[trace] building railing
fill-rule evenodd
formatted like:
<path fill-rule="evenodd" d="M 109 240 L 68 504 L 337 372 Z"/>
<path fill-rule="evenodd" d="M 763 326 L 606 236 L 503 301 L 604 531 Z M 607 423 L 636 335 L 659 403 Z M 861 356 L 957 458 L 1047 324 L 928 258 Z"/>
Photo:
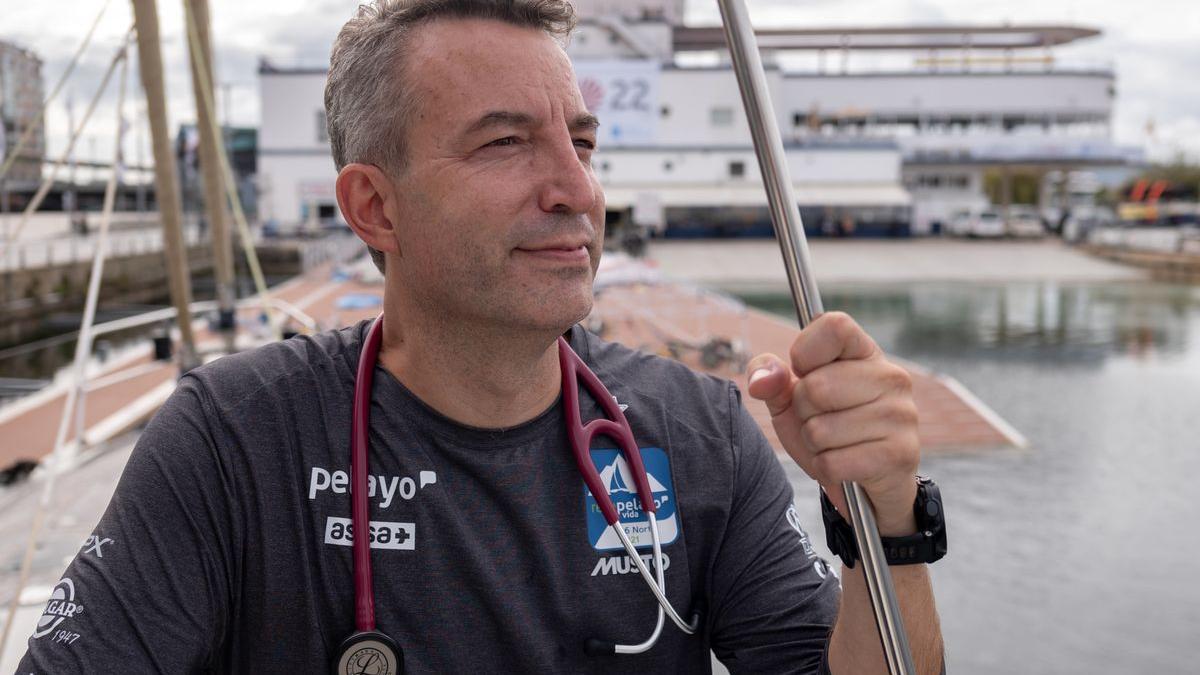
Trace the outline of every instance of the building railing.
<path fill-rule="evenodd" d="M 1062 59 L 1039 56 L 1031 57 L 963 57 L 950 50 L 938 52 L 938 56 L 907 58 L 852 55 L 843 68 L 840 54 L 828 53 L 823 64 L 820 57 L 812 55 L 789 55 L 781 59 L 785 77 L 896 76 L 938 76 L 996 74 L 1029 75 L 1090 75 L 1113 76 L 1115 72 L 1115 61 L 1103 59 Z"/>
<path fill-rule="evenodd" d="M 19 241 L 7 246 L 0 242 L 0 271 L 9 272 L 74 264 L 89 261 L 94 257 L 98 243 L 98 236 L 94 234 L 82 235 L 70 235 L 56 238 Z M 162 230 L 157 228 L 145 228 L 136 230 L 110 232 L 108 236 L 107 257 L 111 259 L 155 253 L 163 249 Z M 195 246 L 207 241 L 207 234 L 194 224 L 184 228 L 184 238 L 186 246 Z"/>

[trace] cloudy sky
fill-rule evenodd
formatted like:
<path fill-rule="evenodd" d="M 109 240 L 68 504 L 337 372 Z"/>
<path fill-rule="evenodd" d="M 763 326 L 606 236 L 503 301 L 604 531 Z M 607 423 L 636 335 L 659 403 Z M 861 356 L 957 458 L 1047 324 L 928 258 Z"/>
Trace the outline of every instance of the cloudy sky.
<path fill-rule="evenodd" d="M 912 0 L 749 0 L 752 18 L 757 26 L 893 26 L 911 24 L 1063 23 L 1098 28 L 1104 34 L 1055 51 L 1062 63 L 1109 64 L 1116 70 L 1118 95 L 1113 130 L 1119 143 L 1145 147 L 1152 158 L 1167 159 L 1183 151 L 1192 161 L 1200 161 L 1200 5 L 1196 0 L 1148 0 L 1141 2 L 1102 0 Z M 238 125 L 258 124 L 257 62 L 262 56 L 290 65 L 324 65 L 334 35 L 358 3 L 354 0 L 210 0 L 219 83 L 230 85 L 218 94 L 218 106 Z M 5 1 L 0 37 L 34 50 L 45 62 L 43 74 L 46 91 L 56 82 L 100 8 L 103 0 L 57 0 L 53 3 Z M 74 99 L 76 115 L 81 115 L 132 19 L 128 0 L 111 0 L 91 46 L 64 91 Z M 181 0 L 162 0 L 159 8 L 172 128 L 195 118 L 187 67 Z M 112 154 L 114 87 L 94 116 L 79 149 L 81 156 L 106 161 Z M 49 152 L 54 157 L 66 146 L 66 96 L 61 95 L 47 115 Z M 715 0 L 687 0 L 688 24 L 718 24 L 719 16 Z M 128 111 L 141 114 L 145 106 L 137 95 Z M 130 160 L 136 159 L 132 136 L 126 147 Z"/>

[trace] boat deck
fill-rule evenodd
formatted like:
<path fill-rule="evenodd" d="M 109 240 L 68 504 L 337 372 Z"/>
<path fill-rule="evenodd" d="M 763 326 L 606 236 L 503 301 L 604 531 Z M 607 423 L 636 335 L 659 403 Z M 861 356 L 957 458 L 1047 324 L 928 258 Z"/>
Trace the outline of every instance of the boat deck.
<path fill-rule="evenodd" d="M 774 315 L 751 308 L 720 294 L 674 284 L 633 284 L 599 291 L 590 327 L 609 339 L 656 353 L 672 356 L 698 370 L 731 379 L 742 389 L 744 403 L 777 451 L 783 451 L 774 433 L 766 405 L 746 395 L 746 360 L 764 351 L 786 357 L 798 327 Z M 963 453 L 1026 447 L 1025 438 L 956 381 L 907 361 L 893 358 L 911 374 L 920 419 L 919 428 L 923 454 Z"/>

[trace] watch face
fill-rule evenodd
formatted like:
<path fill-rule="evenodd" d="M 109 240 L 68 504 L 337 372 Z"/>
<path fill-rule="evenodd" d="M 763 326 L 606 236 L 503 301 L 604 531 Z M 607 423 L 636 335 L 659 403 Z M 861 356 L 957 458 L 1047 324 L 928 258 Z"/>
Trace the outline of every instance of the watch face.
<path fill-rule="evenodd" d="M 361 640 L 355 640 L 345 646 L 334 671 L 338 675 L 398 675 L 401 671 L 398 657 L 394 649 L 380 640 L 368 635 L 364 635 Z"/>

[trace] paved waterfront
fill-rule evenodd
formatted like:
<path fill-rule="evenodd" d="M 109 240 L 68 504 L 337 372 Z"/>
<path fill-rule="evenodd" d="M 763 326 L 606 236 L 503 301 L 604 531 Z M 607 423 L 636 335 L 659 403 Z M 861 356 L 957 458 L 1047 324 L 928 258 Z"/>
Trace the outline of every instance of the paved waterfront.
<path fill-rule="evenodd" d="M 1064 282 L 1135 281 L 1147 278 L 1143 271 L 1095 258 L 1052 239 L 1037 241 L 982 241 L 939 239 L 861 240 L 811 240 L 811 256 L 819 284 L 921 282 L 1026 282 L 1043 281 Z M 786 290 L 786 277 L 777 242 L 772 239 L 754 240 L 676 240 L 651 242 L 646 256 L 657 262 L 664 275 L 671 279 L 735 291 Z"/>

